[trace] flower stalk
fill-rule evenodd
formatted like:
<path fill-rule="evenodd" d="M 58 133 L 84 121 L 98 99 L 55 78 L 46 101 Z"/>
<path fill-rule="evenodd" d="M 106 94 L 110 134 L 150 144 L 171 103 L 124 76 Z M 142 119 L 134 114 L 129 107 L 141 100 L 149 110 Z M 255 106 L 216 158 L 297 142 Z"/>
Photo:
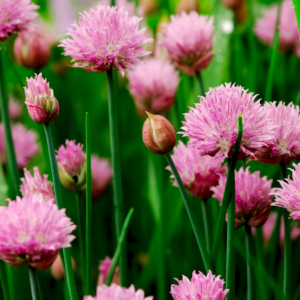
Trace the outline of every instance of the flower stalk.
<path fill-rule="evenodd" d="M 293 0 L 293 5 L 296 17 L 298 28 L 298 32 L 300 32 L 300 4 L 299 0 Z"/>
<path fill-rule="evenodd" d="M 251 227 L 247 224 L 245 224 L 246 240 L 245 239 L 246 249 L 246 254 L 247 260 L 246 258 L 247 264 L 247 300 L 251 300 L 255 299 L 254 296 L 254 287 L 253 283 L 254 278 L 253 275 L 253 271 L 252 267 L 250 263 L 250 257 L 253 257 L 253 240 L 251 231 Z"/>
<path fill-rule="evenodd" d="M 208 210 L 207 205 L 208 207 L 207 201 L 201 200 L 200 199 L 201 204 L 201 208 L 202 212 L 204 226 L 205 238 L 207 252 L 210 254 L 211 252 L 211 239 L 209 227 L 209 221 Z"/>
<path fill-rule="evenodd" d="M 2 289 L 3 297 L 4 300 L 10 300 L 9 288 L 8 283 L 5 267 L 5 262 L 1 260 L 0 263 L 0 277 Z"/>
<path fill-rule="evenodd" d="M 201 72 L 196 72 L 196 78 L 199 88 L 200 92 L 200 96 L 205 96 L 205 90 L 202 76 Z"/>
<path fill-rule="evenodd" d="M 33 300 L 41 300 L 41 298 L 39 286 L 38 277 L 36 268 L 29 266 L 29 274 L 31 289 L 32 296 Z"/>

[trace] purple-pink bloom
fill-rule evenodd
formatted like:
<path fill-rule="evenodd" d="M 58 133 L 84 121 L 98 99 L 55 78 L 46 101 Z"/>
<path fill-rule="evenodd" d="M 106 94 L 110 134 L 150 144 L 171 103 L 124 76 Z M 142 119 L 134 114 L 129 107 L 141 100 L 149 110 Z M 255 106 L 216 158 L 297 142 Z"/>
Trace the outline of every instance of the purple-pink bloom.
<path fill-rule="evenodd" d="M 96 155 L 92 155 L 91 158 L 91 168 L 93 176 L 92 189 L 92 199 L 95 200 L 99 199 L 103 193 L 106 189 L 111 180 L 113 173 L 112 169 L 108 160 L 106 159 L 101 159 Z"/>
<path fill-rule="evenodd" d="M 162 31 L 159 38 L 160 42 L 166 49 L 170 58 L 181 71 L 189 75 L 195 75 L 196 72 L 200 72 L 208 67 L 213 57 L 212 45 L 213 43 L 213 33 L 214 29 L 213 24 L 213 18 L 208 18 L 207 16 L 201 15 L 194 11 L 193 11 L 188 14 L 184 12 L 176 16 L 171 16 L 171 22 L 162 25 Z"/>
<path fill-rule="evenodd" d="M 179 75 L 174 66 L 169 62 L 165 60 L 153 58 L 150 58 L 136 66 L 134 70 L 128 72 L 129 86 L 129 90 L 133 98 L 138 111 L 142 115 L 146 115 L 145 111 L 155 114 L 163 114 L 167 112 L 175 101 L 175 94 L 180 80 Z"/>
<path fill-rule="evenodd" d="M 0 0 L 0 41 L 1 42 L 5 41 L 9 36 L 13 34 L 27 29 L 38 15 L 36 11 L 38 7 L 37 5 L 31 3 L 31 0 Z"/>
<path fill-rule="evenodd" d="M 41 72 L 39 75 L 35 74 L 35 78 L 27 79 L 27 83 L 28 87 L 24 88 L 25 92 L 26 99 L 25 103 L 27 106 L 30 117 L 37 123 L 42 124 L 48 123 L 53 120 L 57 118 L 59 113 L 59 105 L 57 100 L 55 97 L 52 89 L 50 89 L 49 84 L 46 79 L 43 79 Z"/>
<path fill-rule="evenodd" d="M 19 118 L 22 113 L 22 108 L 20 102 L 11 97 L 10 96 L 9 103 L 9 116 L 11 120 L 14 120 Z"/>
<path fill-rule="evenodd" d="M 201 271 L 197 274 L 195 270 L 192 275 L 191 281 L 184 275 L 182 280 L 176 279 L 179 285 L 171 285 L 171 294 L 175 300 L 187 300 L 194 299 L 200 300 L 204 299 L 209 300 L 225 300 L 226 296 L 229 292 L 229 288 L 224 290 L 224 280 L 220 280 L 220 276 L 214 276 L 210 270 L 206 277 Z"/>
<path fill-rule="evenodd" d="M 68 35 L 72 38 L 64 39 L 60 45 L 65 50 L 64 54 L 73 58 L 72 62 L 74 62 L 73 67 L 82 68 L 90 72 L 105 72 L 112 67 L 120 71 L 124 77 L 124 69 L 130 68 L 134 68 L 134 64 L 139 62 L 141 58 L 151 53 L 144 50 L 142 46 L 153 40 L 145 37 L 146 28 L 139 29 L 140 18 L 134 16 L 130 18 L 129 13 L 120 8 L 98 5 L 88 11 L 81 14 L 78 24 L 76 23 L 68 30 Z"/>
<path fill-rule="evenodd" d="M 37 134 L 31 130 L 27 130 L 22 124 L 19 123 L 11 125 L 12 136 L 16 157 L 18 168 L 22 169 L 26 167 L 29 161 L 37 152 L 39 148 L 37 142 Z M 2 164 L 6 164 L 5 141 L 5 133 L 3 124 L 0 124 L 0 153 Z"/>
<path fill-rule="evenodd" d="M 270 194 L 272 191 L 271 186 L 273 180 L 269 180 L 265 177 L 260 178 L 260 173 L 257 171 L 251 174 L 248 167 L 245 171 L 242 167 L 239 171 L 235 171 L 235 227 L 238 228 L 246 224 L 252 227 L 261 227 L 268 219 L 271 207 L 271 199 L 274 197 Z M 226 183 L 226 178 L 220 176 L 219 185 L 211 189 L 214 193 L 213 197 L 214 197 L 221 203 L 222 201 Z"/>
<path fill-rule="evenodd" d="M 180 176 L 184 186 L 189 192 L 193 196 L 198 198 L 202 200 L 206 200 L 212 196 L 213 192 L 211 191 L 211 187 L 216 186 L 221 176 L 225 176 L 227 169 L 224 165 L 222 168 L 223 157 L 215 158 L 207 155 L 203 156 L 199 156 L 196 150 L 192 148 L 186 146 L 179 140 L 179 145 L 174 148 L 174 153 L 172 156 L 172 158 Z M 176 180 L 174 179 L 174 186 L 178 186 Z M 166 168 L 171 171 L 170 167 Z M 174 174 L 170 177 L 174 178 Z"/>
<path fill-rule="evenodd" d="M 99 272 L 99 276 L 97 286 L 100 286 L 105 285 L 105 282 L 110 268 L 113 260 L 108 257 L 106 257 L 105 260 L 101 261 L 100 260 Z M 116 267 L 114 275 L 112 281 L 112 283 L 119 285 L 120 285 L 120 278 L 119 269 L 120 268 Z"/>
<path fill-rule="evenodd" d="M 49 268 L 57 256 L 58 252 L 61 248 L 71 247 L 71 242 L 75 237 L 70 234 L 76 227 L 66 215 L 64 209 L 59 210 L 56 204 L 50 201 L 45 202 L 43 196 L 41 194 L 23 198 L 17 197 L 16 201 L 9 200 L 8 207 L 4 206 L 0 206 L 0 220 L 1 224 L 0 233 L 0 258 L 15 267 L 19 267 L 23 264 L 28 264 L 33 267 L 39 269 L 45 269 Z"/>
<path fill-rule="evenodd" d="M 300 164 L 293 164 L 294 169 L 291 169 L 292 173 L 292 179 L 288 178 L 284 180 L 278 180 L 282 188 L 275 188 L 274 192 L 271 194 L 275 196 L 275 202 L 271 205 L 281 207 L 287 209 L 291 214 L 291 218 L 299 220 L 300 218 Z"/>
<path fill-rule="evenodd" d="M 286 0 L 282 3 L 280 12 L 279 33 L 279 49 L 282 51 L 296 51 L 295 47 L 299 44 L 299 37 L 296 18 L 295 17 L 295 13 L 293 7 L 292 1 Z M 276 29 L 276 24 L 278 5 L 274 5 L 266 10 L 261 18 L 257 20 L 255 24 L 254 31 L 258 38 L 264 43 L 272 47 Z"/>
<path fill-rule="evenodd" d="M 281 102 L 276 106 L 276 102 L 272 103 L 265 103 L 264 108 L 268 113 L 269 111 L 269 116 L 276 125 L 276 138 L 273 143 L 263 147 L 256 151 L 253 159 L 271 164 L 279 164 L 282 159 L 287 165 L 291 161 L 296 159 L 300 159 L 300 122 L 299 107 L 291 103 L 287 105 Z"/>
<path fill-rule="evenodd" d="M 42 194 L 43 197 L 45 201 L 54 200 L 55 198 L 53 192 L 53 184 L 49 181 L 48 180 L 48 175 L 45 175 L 42 177 L 39 171 L 38 167 L 34 167 L 33 172 L 34 170 L 34 176 L 32 176 L 30 172 L 26 169 L 24 169 L 24 178 L 21 178 L 21 180 L 22 184 L 20 188 L 22 196 L 25 198 L 30 196 Z"/>
<path fill-rule="evenodd" d="M 243 134 L 238 159 L 242 159 L 249 155 L 253 156 L 256 151 L 261 148 L 270 144 L 274 144 L 276 133 L 276 126 L 270 118 L 267 111 L 260 106 L 260 100 L 256 101 L 253 93 L 248 93 L 245 89 L 240 86 L 236 86 L 229 83 L 227 83 L 216 88 L 210 88 L 205 97 L 200 97 L 200 103 L 195 105 L 195 108 L 191 108 L 189 112 L 185 114 L 186 121 L 183 124 L 183 136 L 190 137 L 189 146 L 195 148 L 200 155 L 209 155 L 217 157 L 227 157 L 231 159 L 238 132 L 237 124 L 240 113 L 243 121 Z"/>
<path fill-rule="evenodd" d="M 140 289 L 140 290 L 135 291 L 135 289 L 133 285 L 132 285 L 128 288 L 124 288 L 120 286 L 113 283 L 112 285 L 108 286 L 104 285 L 100 286 L 97 287 L 97 293 L 95 297 L 90 296 L 86 296 L 85 295 L 84 300 L 153 300 L 153 296 L 145 297 L 144 295 L 144 291 Z"/>

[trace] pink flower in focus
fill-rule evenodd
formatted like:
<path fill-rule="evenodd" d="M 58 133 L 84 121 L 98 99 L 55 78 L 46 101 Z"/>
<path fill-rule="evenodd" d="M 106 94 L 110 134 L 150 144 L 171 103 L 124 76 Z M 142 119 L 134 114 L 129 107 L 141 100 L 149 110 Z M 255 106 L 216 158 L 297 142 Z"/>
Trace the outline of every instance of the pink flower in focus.
<path fill-rule="evenodd" d="M 1 0 L 0 3 L 0 42 L 4 41 L 11 35 L 20 31 L 26 30 L 30 26 L 32 22 L 38 15 L 36 11 L 38 6 L 34 4 L 31 4 L 31 0 Z"/>
<path fill-rule="evenodd" d="M 153 296 L 145 297 L 144 295 L 144 291 L 140 289 L 140 290 L 135 291 L 135 289 L 133 285 L 132 285 L 128 288 L 124 288 L 120 286 L 113 283 L 112 285 L 108 286 L 104 285 L 100 286 L 97 287 L 97 293 L 96 297 L 89 296 L 85 296 L 83 300 L 153 300 Z"/>
<path fill-rule="evenodd" d="M 199 156 L 196 150 L 192 148 L 187 147 L 179 140 L 179 145 L 174 148 L 174 153 L 172 156 L 172 158 L 181 178 L 184 185 L 191 195 L 198 198 L 202 200 L 206 200 L 212 196 L 213 192 L 211 191 L 211 187 L 216 186 L 221 176 L 225 176 L 226 171 L 226 167 L 222 167 L 223 158 L 214 158 L 210 156 Z M 178 186 L 176 180 L 174 180 L 174 186 Z M 171 171 L 170 167 L 166 168 Z M 170 178 L 174 178 L 173 174 Z"/>
<path fill-rule="evenodd" d="M 146 115 L 145 111 L 155 114 L 162 114 L 167 112 L 175 101 L 175 94 L 180 80 L 179 75 L 172 64 L 167 61 L 154 58 L 150 58 L 136 66 L 135 69 L 128 73 L 129 87 L 130 92 L 134 99 L 136 107 L 141 115 Z"/>
<path fill-rule="evenodd" d="M 14 143 L 14 147 L 16 155 L 17 164 L 19 169 L 22 169 L 26 167 L 29 161 L 38 151 L 37 136 L 35 132 L 31 130 L 27 130 L 22 124 L 18 123 L 11 126 L 13 143 Z M 5 142 L 5 135 L 4 128 L 3 124 L 0 124 L 0 152 L 2 163 L 6 165 Z"/>
<path fill-rule="evenodd" d="M 281 207 L 287 209 L 291 214 L 291 218 L 299 220 L 300 218 L 300 164 L 293 164 L 294 170 L 292 169 L 292 179 L 288 178 L 283 181 L 279 180 L 281 188 L 275 188 L 273 193 L 271 194 L 275 196 L 275 202 L 271 205 Z"/>
<path fill-rule="evenodd" d="M 300 122 L 299 107 L 294 105 L 291 103 L 287 106 L 281 102 L 276 106 L 276 102 L 272 103 L 265 103 L 264 107 L 267 112 L 269 112 L 269 116 L 272 120 L 277 126 L 276 131 L 276 138 L 274 143 L 268 145 L 262 148 L 255 152 L 255 160 L 272 164 L 279 164 L 282 159 L 287 164 L 291 161 L 296 159 L 300 159 Z"/>
<path fill-rule="evenodd" d="M 266 222 L 269 216 L 271 205 L 271 200 L 273 196 L 269 194 L 272 192 L 271 185 L 273 180 L 267 180 L 267 177 L 260 178 L 260 174 L 258 171 L 251 174 L 248 167 L 245 171 L 242 167 L 239 171 L 235 171 L 235 220 L 235 227 L 238 228 L 245 224 L 254 227 L 260 227 Z M 225 188 L 226 180 L 224 176 L 219 179 L 219 185 L 211 189 L 214 193 L 213 197 L 215 197 L 221 204 Z"/>
<path fill-rule="evenodd" d="M 213 57 L 212 45 L 213 43 L 213 33 L 214 29 L 213 24 L 213 18 L 208 18 L 207 16 L 199 15 L 197 12 L 193 11 L 188 14 L 184 12 L 176 16 L 171 16 L 171 22 L 163 24 L 162 32 L 160 36 L 160 42 L 166 49 L 170 58 L 181 71 L 189 75 L 195 75 L 196 72 L 200 72 L 208 67 Z"/>
<path fill-rule="evenodd" d="M 80 189 L 85 189 L 86 179 L 86 158 L 85 154 L 82 149 L 84 145 L 78 144 L 74 141 L 70 141 L 66 140 L 66 147 L 61 146 L 57 152 L 56 158 L 58 165 L 59 175 L 61 182 L 66 189 L 73 191 Z"/>
<path fill-rule="evenodd" d="M 12 98 L 10 98 L 9 101 L 9 115 L 11 120 L 14 120 L 19 118 L 22 113 L 22 108 L 20 102 Z"/>
<path fill-rule="evenodd" d="M 294 51 L 296 46 L 299 44 L 299 37 L 296 19 L 295 14 L 293 7 L 292 1 L 288 0 L 284 0 L 281 6 L 279 28 L 279 49 L 282 51 Z M 267 45 L 272 46 L 276 29 L 277 10 L 278 6 L 274 5 L 265 11 L 263 17 L 257 20 L 255 24 L 254 31 L 258 38 Z"/>
<path fill-rule="evenodd" d="M 100 260 L 99 273 L 100 273 L 99 276 L 97 286 L 100 286 L 105 285 L 105 282 L 110 268 L 113 260 L 108 257 L 106 257 L 105 260 L 101 261 Z M 116 267 L 114 275 L 112 281 L 112 285 L 113 283 L 119 285 L 120 285 L 120 278 L 119 269 L 120 268 Z"/>
<path fill-rule="evenodd" d="M 34 167 L 34 176 L 32 176 L 28 170 L 24 169 L 24 174 L 25 178 L 21 178 L 22 184 L 20 188 L 23 197 L 26 198 L 35 195 L 43 194 L 42 195 L 45 201 L 54 200 L 55 198 L 53 192 L 53 184 L 49 181 L 48 180 L 48 175 L 45 175 L 42 177 L 37 167 Z"/>
<path fill-rule="evenodd" d="M 106 189 L 111 180 L 113 173 L 112 169 L 107 159 L 101 159 L 96 155 L 92 155 L 91 158 L 91 167 L 93 176 L 92 189 L 92 199 L 95 200 L 99 199 L 103 193 Z"/>
<path fill-rule="evenodd" d="M 52 203 L 51 201 L 45 202 L 43 196 L 40 194 L 21 199 L 18 196 L 16 201 L 9 200 L 8 207 L 0 206 L 0 220 L 1 224 L 0 233 L 0 258 L 15 267 L 19 267 L 23 264 L 28 264 L 33 267 L 39 269 L 45 269 L 49 268 L 56 258 L 58 251 L 62 248 L 71 247 L 71 242 L 75 237 L 70 234 L 76 227 L 66 215 L 64 209 L 59 210 L 56 204 Z"/>
<path fill-rule="evenodd" d="M 226 157 L 231 158 L 236 140 L 238 131 L 237 127 L 239 114 L 242 114 L 243 124 L 243 134 L 238 159 L 242 159 L 249 155 L 253 155 L 259 149 L 275 142 L 276 126 L 269 117 L 267 111 L 260 106 L 260 100 L 255 102 L 255 97 L 252 93 L 248 93 L 243 87 L 232 85 L 227 83 L 214 89 L 212 88 L 206 93 L 206 97 L 200 97 L 200 103 L 195 105 L 195 108 L 191 108 L 189 112 L 185 114 L 186 121 L 184 123 L 182 129 L 186 131 L 182 135 L 190 137 L 189 146 L 196 149 L 200 155 L 209 155 L 217 157 Z"/>
<path fill-rule="evenodd" d="M 135 16 L 135 2 L 126 0 L 116 0 L 115 2 L 117 9 L 123 8 L 122 9 L 126 12 L 127 12 L 129 17 L 131 17 Z M 101 0 L 95 5 L 99 5 L 99 4 L 103 6 L 110 6 L 111 3 L 110 0 Z"/>
<path fill-rule="evenodd" d="M 26 99 L 25 103 L 27 106 L 29 115 L 36 123 L 43 124 L 48 123 L 53 120 L 57 118 L 59 113 L 59 105 L 57 100 L 54 96 L 53 90 L 49 86 L 46 79 L 43 79 L 41 72 L 38 76 L 35 73 L 35 78 L 27 78 L 27 82 L 28 88 L 24 88 L 25 92 Z"/>
<path fill-rule="evenodd" d="M 99 5 L 91 10 L 82 14 L 77 25 L 76 23 L 69 29 L 68 34 L 72 39 L 64 39 L 60 45 L 65 49 L 65 55 L 73 58 L 73 67 L 82 68 L 90 72 L 105 72 L 112 67 L 120 71 L 124 77 L 124 69 L 133 68 L 135 63 L 138 63 L 142 57 L 150 53 L 144 50 L 142 46 L 153 41 L 145 37 L 145 32 L 146 28 L 139 30 L 139 24 L 141 19 L 135 16 L 129 17 L 128 13 L 121 8 L 111 7 Z"/>
<path fill-rule="evenodd" d="M 230 290 L 227 289 L 223 290 L 224 280 L 221 280 L 219 276 L 212 275 L 212 271 L 209 271 L 207 276 L 200 272 L 197 274 L 195 270 L 192 275 L 191 281 L 186 277 L 184 275 L 182 280 L 176 279 L 179 285 L 171 285 L 171 294 L 174 300 L 188 300 L 193 299 L 198 300 L 202 299 L 213 300 L 225 300 L 226 296 Z"/>

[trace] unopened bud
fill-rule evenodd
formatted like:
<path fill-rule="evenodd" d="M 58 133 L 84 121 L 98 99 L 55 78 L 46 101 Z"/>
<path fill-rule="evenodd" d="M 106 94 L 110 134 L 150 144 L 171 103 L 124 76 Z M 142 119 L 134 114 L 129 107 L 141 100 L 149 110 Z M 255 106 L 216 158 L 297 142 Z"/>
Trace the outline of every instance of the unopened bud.
<path fill-rule="evenodd" d="M 247 6 L 245 2 L 246 1 L 243 1 L 240 6 L 239 6 L 234 10 L 235 20 L 236 24 L 240 24 L 244 22 L 246 20 L 247 16 Z"/>
<path fill-rule="evenodd" d="M 190 13 L 188 12 L 194 11 L 198 12 L 199 10 L 199 5 L 197 0 L 181 0 L 178 4 L 176 8 L 176 14 L 181 14 L 183 12 Z"/>
<path fill-rule="evenodd" d="M 157 0 L 139 0 L 139 5 L 141 12 L 143 15 L 147 15 L 157 11 L 158 7 Z"/>
<path fill-rule="evenodd" d="M 142 135 L 143 137 L 143 141 L 147 148 L 152 152 L 156 154 L 165 154 L 170 152 L 174 148 L 176 141 L 176 137 L 174 128 L 170 122 L 165 118 L 159 115 L 154 115 L 147 112 L 148 117 L 143 126 L 143 131 Z"/>

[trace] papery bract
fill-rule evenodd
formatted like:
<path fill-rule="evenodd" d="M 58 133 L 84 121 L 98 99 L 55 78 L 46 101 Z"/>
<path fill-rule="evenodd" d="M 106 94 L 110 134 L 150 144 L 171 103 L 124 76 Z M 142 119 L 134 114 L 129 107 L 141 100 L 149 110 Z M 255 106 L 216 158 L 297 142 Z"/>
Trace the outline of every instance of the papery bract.
<path fill-rule="evenodd" d="M 101 286 L 104 285 L 112 263 L 112 258 L 111 260 L 108 256 L 104 259 L 106 260 L 100 261 L 99 272 L 99 276 L 97 286 Z M 113 283 L 119 285 L 120 285 L 120 278 L 119 269 L 120 268 L 116 267 L 113 277 L 112 281 L 112 285 Z"/>

